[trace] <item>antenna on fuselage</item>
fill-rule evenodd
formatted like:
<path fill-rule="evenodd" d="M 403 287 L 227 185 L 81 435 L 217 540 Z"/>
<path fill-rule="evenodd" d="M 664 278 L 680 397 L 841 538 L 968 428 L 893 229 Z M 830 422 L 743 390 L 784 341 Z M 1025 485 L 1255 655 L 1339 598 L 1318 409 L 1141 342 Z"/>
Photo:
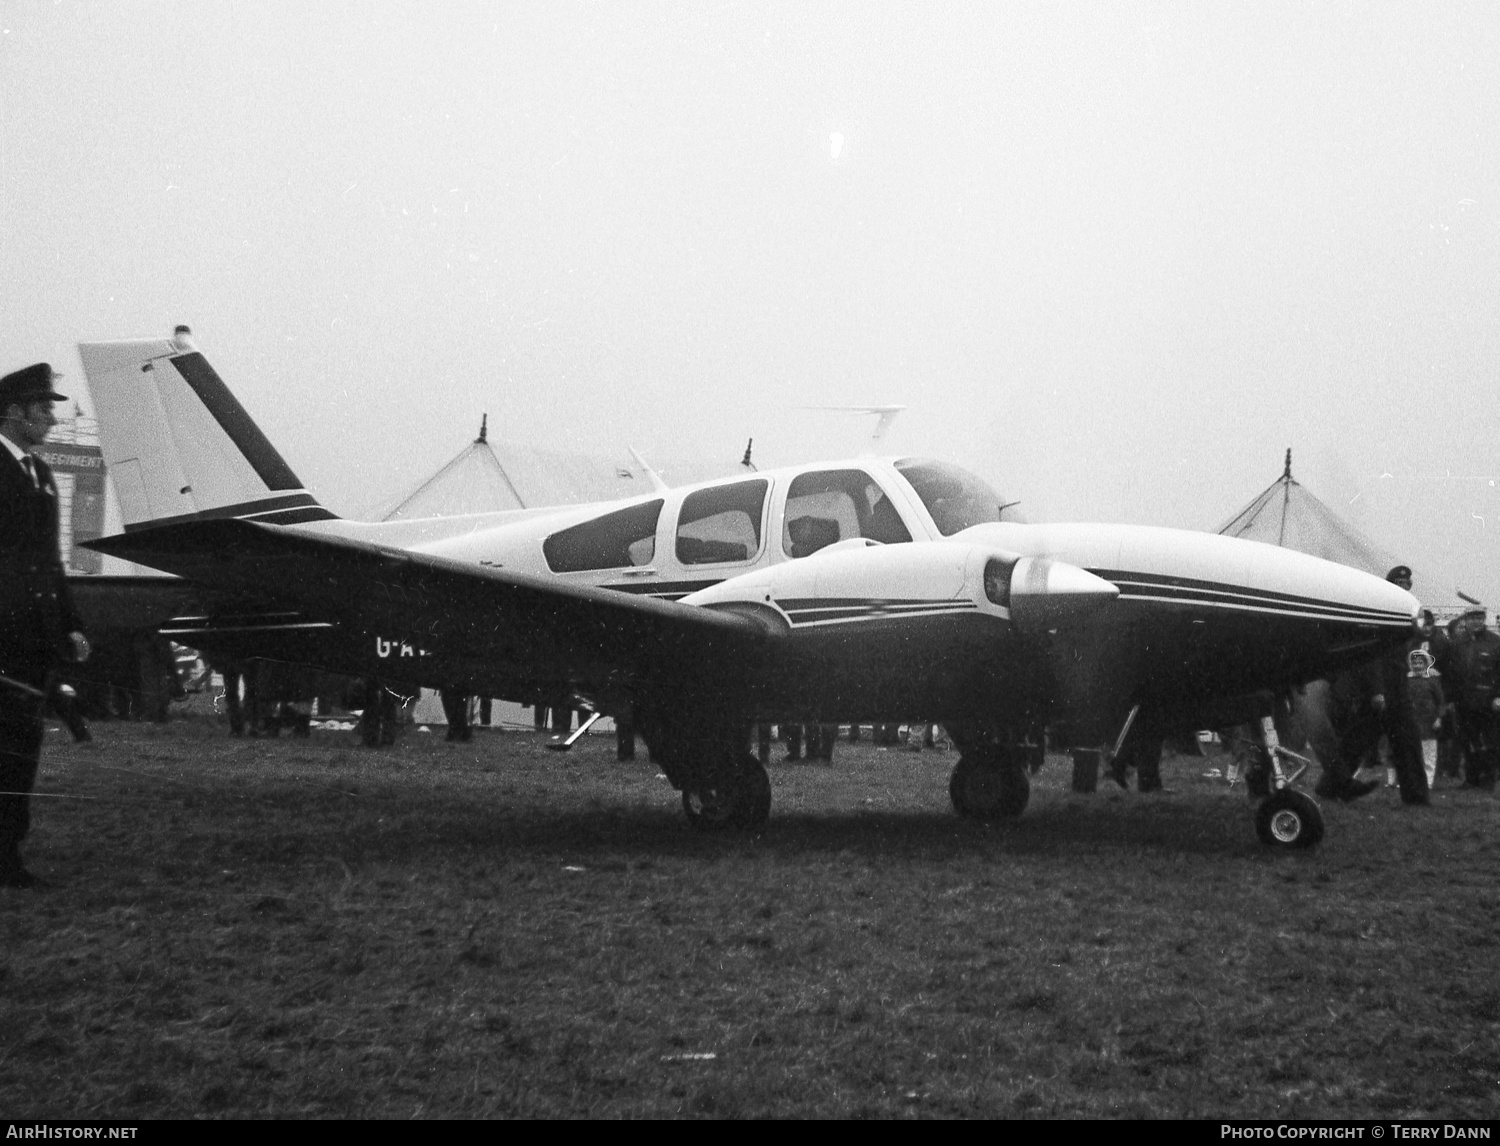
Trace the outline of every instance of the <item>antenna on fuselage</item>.
<path fill-rule="evenodd" d="M 753 437 L 747 440 L 747 446 L 741 462 L 742 466 L 754 472 L 758 472 L 756 467 L 752 461 Z"/>
<path fill-rule="evenodd" d="M 487 443 L 487 412 L 482 414 L 482 421 L 478 436 L 476 439 L 476 444 L 483 444 Z"/>
<path fill-rule="evenodd" d="M 628 447 L 632 456 L 651 485 L 653 492 L 664 492 L 670 488 L 651 467 L 637 450 L 632 447 Z"/>

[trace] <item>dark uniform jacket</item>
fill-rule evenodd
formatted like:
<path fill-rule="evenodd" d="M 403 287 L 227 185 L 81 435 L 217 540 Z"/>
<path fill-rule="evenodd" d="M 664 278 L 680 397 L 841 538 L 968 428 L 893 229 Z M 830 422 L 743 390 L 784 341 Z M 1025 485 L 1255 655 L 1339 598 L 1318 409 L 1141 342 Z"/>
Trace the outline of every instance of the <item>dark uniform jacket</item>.
<path fill-rule="evenodd" d="M 33 460 L 40 488 L 35 487 L 24 470 L 5 448 L 0 447 L 0 672 L 40 687 L 46 674 L 66 650 L 69 632 L 82 629 L 70 597 L 58 547 L 58 502 L 56 486 L 50 469 L 39 457 Z"/>
<path fill-rule="evenodd" d="M 1419 730 L 1423 739 L 1434 739 L 1438 734 L 1438 722 L 1445 704 L 1445 696 L 1440 677 L 1435 672 L 1429 676 L 1418 675 L 1409 677 L 1408 687 Z"/>
<path fill-rule="evenodd" d="M 1385 668 L 1382 660 L 1372 660 L 1351 667 L 1338 673 L 1330 679 L 1329 704 L 1329 717 L 1341 738 L 1357 721 L 1374 717 L 1373 697 L 1385 694 Z"/>
<path fill-rule="evenodd" d="M 1487 629 L 1453 646 L 1450 655 L 1450 678 L 1446 683 L 1446 692 L 1449 700 L 1453 701 L 1461 712 L 1475 714 L 1491 712 L 1491 702 L 1500 692 L 1500 636 Z"/>

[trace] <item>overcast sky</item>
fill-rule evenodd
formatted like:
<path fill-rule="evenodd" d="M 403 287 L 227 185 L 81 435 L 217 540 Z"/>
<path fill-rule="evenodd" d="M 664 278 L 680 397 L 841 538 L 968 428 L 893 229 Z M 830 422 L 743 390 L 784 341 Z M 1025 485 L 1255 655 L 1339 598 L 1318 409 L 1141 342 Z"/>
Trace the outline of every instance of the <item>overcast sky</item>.
<path fill-rule="evenodd" d="M 752 434 L 761 465 L 858 453 L 869 420 L 796 409 L 811 404 L 907 403 L 888 449 L 944 457 L 981 472 L 1037 520 L 1112 520 L 1213 529 L 1278 476 L 1287 446 L 1303 484 L 1417 569 L 1419 596 L 1447 605 L 1456 585 L 1500 603 L 1500 330 L 1500 68 L 1500 7 L 1493 4 L 1184 4 L 564 3 L 0 2 L 0 366 L 50 358 L 82 395 L 77 340 L 165 335 L 180 321 L 315 493 L 345 513 L 379 502 L 458 452 L 487 410 L 497 433 L 553 448 L 638 448 L 647 456 L 739 456 Z"/>

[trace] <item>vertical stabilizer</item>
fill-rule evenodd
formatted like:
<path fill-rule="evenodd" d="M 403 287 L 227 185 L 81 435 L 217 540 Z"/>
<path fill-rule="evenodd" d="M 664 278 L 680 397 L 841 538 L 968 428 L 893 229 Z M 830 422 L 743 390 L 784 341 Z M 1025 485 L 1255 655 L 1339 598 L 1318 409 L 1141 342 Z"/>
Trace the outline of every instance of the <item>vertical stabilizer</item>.
<path fill-rule="evenodd" d="M 193 519 L 243 517 L 274 524 L 288 524 L 336 517 L 315 501 L 183 330 L 177 338 L 79 344 L 79 352 L 97 412 L 101 447 L 116 491 L 126 531 Z"/>

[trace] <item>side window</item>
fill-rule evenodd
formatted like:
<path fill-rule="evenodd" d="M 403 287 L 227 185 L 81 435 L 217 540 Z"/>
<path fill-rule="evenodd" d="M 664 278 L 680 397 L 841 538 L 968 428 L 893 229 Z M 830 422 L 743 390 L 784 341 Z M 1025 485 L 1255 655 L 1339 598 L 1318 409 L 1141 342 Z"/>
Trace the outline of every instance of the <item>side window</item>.
<path fill-rule="evenodd" d="M 676 557 L 684 565 L 711 564 L 748 561 L 759 551 L 761 542 L 761 521 L 769 482 L 762 478 L 695 491 L 684 498 L 676 535 Z"/>
<path fill-rule="evenodd" d="M 833 543 L 851 538 L 863 537 L 889 544 L 911 541 L 910 534 L 888 497 L 872 477 L 861 470 L 837 470 L 804 473 L 793 480 L 789 488 L 784 517 L 783 549 L 792 559 L 806 557 Z"/>
<path fill-rule="evenodd" d="M 653 560 L 657 524 L 664 502 L 659 499 L 610 513 L 554 533 L 543 541 L 543 553 L 552 572 L 563 573 L 646 565 Z"/>

